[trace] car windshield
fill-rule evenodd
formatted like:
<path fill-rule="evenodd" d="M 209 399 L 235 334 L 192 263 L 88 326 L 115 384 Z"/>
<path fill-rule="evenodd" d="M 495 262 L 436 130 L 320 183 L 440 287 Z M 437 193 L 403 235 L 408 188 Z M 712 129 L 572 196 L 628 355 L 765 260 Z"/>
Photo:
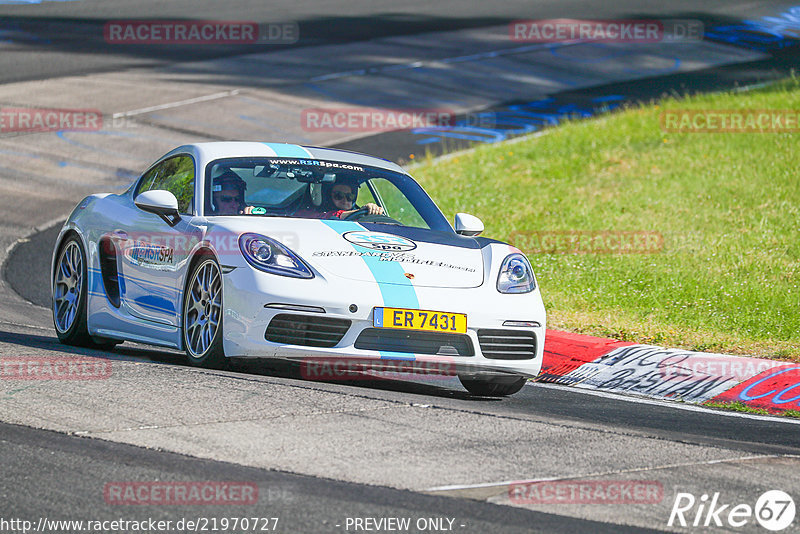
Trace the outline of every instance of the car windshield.
<path fill-rule="evenodd" d="M 206 168 L 205 215 L 267 216 L 318 219 L 340 219 L 381 224 L 389 224 L 453 232 L 442 213 L 417 183 L 406 175 L 384 169 L 333 161 L 307 160 L 290 160 L 275 158 L 229 158 L 212 161 Z"/>

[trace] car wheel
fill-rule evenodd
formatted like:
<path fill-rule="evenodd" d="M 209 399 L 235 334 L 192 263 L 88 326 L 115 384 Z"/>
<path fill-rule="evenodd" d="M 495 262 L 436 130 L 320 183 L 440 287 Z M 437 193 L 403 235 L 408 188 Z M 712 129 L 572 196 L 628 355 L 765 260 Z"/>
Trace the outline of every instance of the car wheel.
<path fill-rule="evenodd" d="M 213 258 L 205 257 L 195 264 L 188 279 L 183 301 L 183 340 L 189 363 L 194 366 L 209 368 L 223 368 L 227 363 L 222 345 L 222 279 L 219 266 Z"/>
<path fill-rule="evenodd" d="M 62 246 L 57 258 L 53 280 L 52 293 L 52 308 L 54 324 L 59 341 L 65 344 L 79 346 L 91 346 L 92 342 L 87 326 L 87 276 L 86 257 L 82 243 L 77 236 L 71 236 Z"/>
<path fill-rule="evenodd" d="M 495 397 L 502 396 L 508 396 L 518 392 L 526 383 L 528 377 L 514 375 L 504 376 L 477 377 L 473 376 L 465 376 L 459 375 L 459 379 L 464 387 L 473 395 L 480 396 L 491 396 Z"/>

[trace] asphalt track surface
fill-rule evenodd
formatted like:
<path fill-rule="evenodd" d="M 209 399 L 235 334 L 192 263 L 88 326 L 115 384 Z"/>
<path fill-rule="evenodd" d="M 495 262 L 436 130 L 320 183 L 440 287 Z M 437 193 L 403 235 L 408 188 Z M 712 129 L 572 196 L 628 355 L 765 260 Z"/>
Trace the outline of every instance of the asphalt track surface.
<path fill-rule="evenodd" d="M 478 417 L 479 425 L 497 426 L 496 444 L 481 439 L 472 444 L 489 456 L 520 453 L 508 447 L 503 422 L 519 427 L 541 426 L 543 433 L 527 429 L 519 435 L 540 451 L 534 456 L 547 467 L 518 466 L 521 472 L 571 473 L 566 479 L 659 480 L 668 494 L 671 483 L 694 492 L 711 482 L 719 491 L 752 493 L 752 486 L 764 490 L 774 484 L 791 493 L 799 489 L 791 470 L 796 468 L 793 458 L 800 453 L 800 425 L 767 418 L 749 418 L 700 410 L 679 410 L 667 403 L 640 404 L 615 396 L 599 396 L 551 386 L 530 386 L 508 399 L 475 399 L 449 383 L 390 381 L 333 383 L 301 381 L 295 369 L 252 362 L 237 362 L 232 371 L 200 371 L 184 366 L 176 353 L 125 345 L 112 353 L 70 348 L 69 353 L 108 359 L 114 367 L 114 381 L 104 388 L 120 392 L 107 394 L 79 388 L 83 401 L 62 390 L 66 403 L 85 402 L 94 411 L 108 400 L 148 403 L 138 408 L 157 413 L 166 409 L 182 415 L 181 400 L 163 391 L 165 402 L 145 395 L 135 398 L 131 388 L 157 392 L 162 384 L 143 381 L 172 373 L 171 386 L 186 390 L 186 385 L 198 382 L 198 372 L 206 384 L 245 383 L 273 401 L 279 388 L 289 390 L 291 397 L 300 400 L 309 393 L 317 404 L 333 405 L 321 397 L 355 398 L 439 414 L 435 420 Z M 568 511 L 553 505 L 542 510 L 502 509 L 482 501 L 508 502 L 504 476 L 492 487 L 425 488 L 420 492 L 294 474 L 292 469 L 265 470 L 238 465 L 235 454 L 226 461 L 213 461 L 91 438 L 110 433 L 83 431 L 69 435 L 2 423 L 0 445 L 3 462 L 3 517 L 98 520 L 123 518 L 131 520 L 230 517 L 244 509 L 248 517 L 279 517 L 283 532 L 338 532 L 348 517 L 453 517 L 461 532 L 631 532 L 660 530 L 666 521 L 661 510 L 641 529 L 616 521 L 605 512 Z M 242 481 L 259 486 L 258 504 L 233 509 L 219 506 L 122 506 L 105 503 L 103 490 L 106 484 L 131 481 Z M 298 442 L 323 451 L 320 455 L 294 450 L 307 463 L 343 461 L 353 470 L 361 470 L 359 443 L 367 436 L 348 436 L 352 446 L 340 448 L 335 459 L 316 433 L 305 429 Z M 0 332 L 0 342 L 45 354 L 66 352 L 51 335 Z M 630 468 L 613 444 L 627 448 L 627 440 L 637 440 L 651 448 L 643 467 Z M 459 429 L 443 428 L 427 429 L 443 447 L 452 447 L 452 440 L 475 441 L 469 425 Z M 393 423 L 408 427 L 400 451 L 426 441 L 424 425 L 417 429 L 409 418 L 392 416 Z M 582 453 L 594 440 L 602 443 L 605 458 L 575 475 L 569 464 L 583 462 Z M 419 469 L 426 463 L 409 452 L 404 472 L 412 478 L 428 479 Z M 8 411 L 22 392 L 5 391 L 3 419 L 10 420 Z M 458 471 L 477 458 L 447 459 L 446 469 Z M 52 392 L 39 389 L 40 404 L 32 410 L 43 414 Z M 729 470 L 740 471 L 735 478 L 746 476 L 744 487 L 729 486 Z M 284 438 L 274 443 L 275 454 L 289 454 Z M 372 430 L 368 420 L 377 414 L 361 409 L 365 431 Z M 200 423 L 195 439 L 213 441 Z M 673 446 L 704 451 L 699 455 L 668 450 Z M 255 421 L 268 427 L 266 437 L 275 430 L 267 416 Z M 130 376 L 131 369 L 148 369 L 140 376 Z M 235 430 L 234 441 L 247 438 Z M 226 388 L 235 396 L 241 386 Z M 221 412 L 210 420 L 225 420 Z M 298 420 L 309 417 L 299 409 Z M 100 420 L 110 415 L 97 411 Z M 219 401 L 219 413 L 227 402 Z"/>
<path fill-rule="evenodd" d="M 278 532 L 340 532 L 347 517 L 453 517 L 458 532 L 611 532 L 664 530 L 677 489 L 695 493 L 719 491 L 731 502 L 751 502 L 766 489 L 780 489 L 799 496 L 800 425 L 791 421 L 719 413 L 666 403 L 582 392 L 554 386 L 529 386 L 507 400 L 470 397 L 452 380 L 317 382 L 302 381 L 295 369 L 266 362 L 237 362 L 231 371 L 200 371 L 184 366 L 179 355 L 126 343 L 111 354 L 59 346 L 40 306 L 49 304 L 44 266 L 56 231 L 51 227 L 18 245 L 3 274 L 30 304 L 9 293 L 1 299 L 25 320 L 7 315 L 0 316 L 0 355 L 87 355 L 112 363 L 113 377 L 105 384 L 4 383 L 0 399 L 0 449 L 1 453 L 0 518 L 116 519 L 247 516 L 280 516 Z M 179 17 L 190 9 L 194 18 L 296 21 L 312 31 L 293 47 L 308 47 L 380 37 L 504 24 L 516 18 L 595 17 L 669 16 L 721 21 L 774 12 L 790 4 L 707 2 L 700 13 L 695 3 L 649 3 L 541 2 L 533 14 L 529 1 L 479 7 L 457 3 L 330 3 L 322 10 L 310 3 L 286 5 L 265 16 L 262 2 L 217 4 L 179 3 L 136 3 L 53 2 L 31 7 L 0 6 L 4 24 L 15 24 L 13 51 L 0 55 L 0 80 L 48 80 L 56 76 L 156 67 L 165 63 L 234 56 L 254 49 L 134 49 L 110 51 L 94 32 L 108 18 Z M 258 484 L 259 503 L 233 514 L 228 507 L 112 506 L 103 501 L 103 487 L 108 481 L 239 480 Z M 664 487 L 664 501 L 654 506 L 543 505 L 522 507 L 508 500 L 508 480 L 583 479 L 633 479 L 658 480 Z M 710 89 L 772 78 L 799 62 L 790 52 L 747 63 L 615 84 L 601 88 L 645 99 L 672 89 L 679 92 Z M 398 159 L 414 147 L 392 133 L 333 144 Z M 575 91 L 575 99 L 602 90 L 594 88 Z M 762 532 L 752 523 L 738 532 Z"/>
<path fill-rule="evenodd" d="M 265 3 L 259 0 L 231 1 L 221 4 L 212 0 L 136 1 L 45 1 L 25 5 L 0 5 L 0 42 L 10 40 L 14 45 L 0 56 L 0 82 L 51 78 L 60 76 L 144 66 L 152 67 L 169 62 L 182 62 L 279 49 L 289 46 L 311 46 L 367 40 L 382 37 L 498 25 L 519 19 L 584 18 L 590 15 L 599 19 L 660 17 L 685 18 L 722 22 L 774 11 L 775 6 L 792 6 L 792 2 L 768 2 L 760 3 L 720 0 L 709 0 L 700 5 L 690 1 L 663 2 L 651 0 L 643 1 L 598 2 L 590 0 L 538 0 L 512 0 L 492 3 L 446 0 L 432 3 L 418 0 L 402 2 L 383 0 L 337 0 L 322 3 L 311 0 Z M 103 38 L 103 25 L 110 20 L 141 20 L 155 17 L 172 20 L 242 20 L 263 23 L 295 22 L 301 27 L 300 39 L 292 45 L 202 46 L 110 46 Z"/>
<path fill-rule="evenodd" d="M 261 499 L 258 505 L 247 508 L 247 517 L 268 518 L 267 522 L 259 521 L 259 529 L 266 525 L 278 532 L 303 532 L 344 531 L 347 517 L 454 518 L 455 529 L 461 532 L 487 532 L 510 533 L 535 532 L 647 532 L 647 529 L 629 528 L 620 530 L 618 526 L 592 521 L 565 518 L 551 514 L 501 507 L 486 503 L 348 483 L 246 467 L 96 440 L 69 436 L 57 432 L 39 431 L 24 427 L 0 424 L 0 452 L 5 459 L 15 459 L 4 471 L 4 485 L 15 490 L 13 517 L 44 517 L 53 520 L 80 516 L 102 521 L 120 519 L 120 506 L 102 506 L 105 481 L 140 479 L 143 475 L 163 481 L 194 479 L 221 481 L 246 481 L 257 485 Z M 198 506 L 171 507 L 139 506 L 132 514 L 125 510 L 124 519 L 131 521 L 178 521 L 183 518 L 196 521 L 220 519 L 239 514 L 240 507 L 215 507 L 210 511 L 198 512 Z M 46 486 L 29 474 L 43 469 L 42 457 L 47 457 L 46 468 L 51 472 Z M 88 459 L 92 470 L 86 470 Z"/>

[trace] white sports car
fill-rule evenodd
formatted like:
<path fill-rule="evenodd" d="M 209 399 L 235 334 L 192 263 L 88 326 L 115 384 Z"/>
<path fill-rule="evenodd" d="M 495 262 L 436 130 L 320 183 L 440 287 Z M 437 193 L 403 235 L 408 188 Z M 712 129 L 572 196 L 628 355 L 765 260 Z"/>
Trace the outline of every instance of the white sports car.
<path fill-rule="evenodd" d="M 340 150 L 273 143 L 215 142 L 180 146 L 159 159 L 123 194 L 94 194 L 81 201 L 65 223 L 56 242 L 52 262 L 53 317 L 57 335 L 64 344 L 110 346 L 128 340 L 184 350 L 192 366 L 221 367 L 231 358 L 278 358 L 301 361 L 343 361 L 373 365 L 377 362 L 402 362 L 402 370 L 434 369 L 458 375 L 463 385 L 475 395 L 511 395 L 541 368 L 545 331 L 545 311 L 530 262 L 517 248 L 479 235 L 484 225 L 475 216 L 456 214 L 454 229 L 422 188 L 402 168 L 386 160 Z"/>

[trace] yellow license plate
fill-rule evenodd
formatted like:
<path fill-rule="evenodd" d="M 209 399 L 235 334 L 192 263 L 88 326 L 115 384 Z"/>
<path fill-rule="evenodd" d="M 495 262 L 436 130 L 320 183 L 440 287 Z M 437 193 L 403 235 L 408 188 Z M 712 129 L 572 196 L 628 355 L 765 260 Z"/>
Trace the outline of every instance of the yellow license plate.
<path fill-rule="evenodd" d="M 459 333 L 464 334 L 467 330 L 467 314 L 423 310 L 376 307 L 374 310 L 373 323 L 375 327 L 395 329 L 415 330 L 436 332 Z"/>

